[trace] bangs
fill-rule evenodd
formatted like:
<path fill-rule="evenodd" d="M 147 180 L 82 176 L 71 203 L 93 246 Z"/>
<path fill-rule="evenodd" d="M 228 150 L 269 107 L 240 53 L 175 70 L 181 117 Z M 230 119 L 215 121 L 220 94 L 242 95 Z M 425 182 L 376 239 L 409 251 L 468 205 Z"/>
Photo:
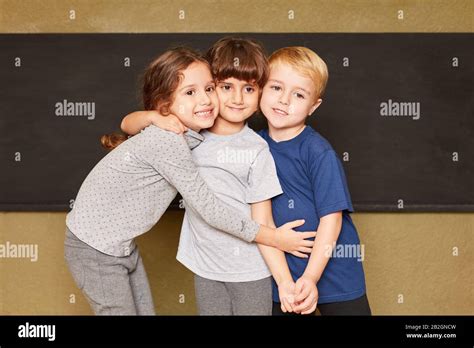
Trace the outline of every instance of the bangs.
<path fill-rule="evenodd" d="M 253 83 L 263 88 L 268 78 L 268 61 L 262 49 L 255 43 L 245 40 L 234 39 L 232 40 L 227 39 L 227 41 L 222 41 L 217 43 L 216 47 L 210 50 L 208 57 L 209 62 L 212 68 L 212 73 L 215 80 L 222 81 L 228 78 L 234 78 Z"/>

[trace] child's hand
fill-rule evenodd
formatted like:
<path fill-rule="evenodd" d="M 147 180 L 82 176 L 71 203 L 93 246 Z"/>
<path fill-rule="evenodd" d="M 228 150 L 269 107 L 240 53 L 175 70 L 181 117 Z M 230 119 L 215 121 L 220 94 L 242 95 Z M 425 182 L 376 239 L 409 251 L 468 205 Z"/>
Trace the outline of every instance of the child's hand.
<path fill-rule="evenodd" d="M 175 133 L 177 134 L 181 134 L 187 131 L 187 127 L 179 120 L 179 118 L 172 114 L 165 116 L 163 116 L 158 113 L 154 113 L 151 117 L 152 124 L 164 130 L 170 131 Z"/>
<path fill-rule="evenodd" d="M 303 276 L 298 279 L 295 285 L 295 304 L 294 309 L 295 313 L 305 314 L 309 314 L 315 311 L 317 305 L 318 299 L 318 290 L 315 283 L 312 279 L 308 278 L 303 275 Z"/>
<path fill-rule="evenodd" d="M 304 220 L 294 220 L 296 221 L 289 222 L 283 225 L 276 229 L 277 233 L 276 240 L 276 247 L 281 250 L 291 254 L 298 257 L 304 258 L 308 258 L 308 255 L 303 253 L 311 253 L 314 241 L 305 240 L 308 238 L 315 237 L 317 232 L 296 232 L 292 229 L 299 226 L 304 225 Z"/>
<path fill-rule="evenodd" d="M 286 281 L 282 281 L 278 286 L 279 296 L 280 300 L 281 308 L 284 313 L 289 312 L 293 312 L 294 300 L 295 284 L 292 280 L 288 280 Z"/>

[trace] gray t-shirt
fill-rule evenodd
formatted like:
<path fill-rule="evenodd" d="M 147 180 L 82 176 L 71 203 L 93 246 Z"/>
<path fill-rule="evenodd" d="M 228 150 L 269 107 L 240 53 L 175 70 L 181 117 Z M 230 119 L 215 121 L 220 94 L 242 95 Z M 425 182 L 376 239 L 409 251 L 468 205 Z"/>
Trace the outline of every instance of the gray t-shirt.
<path fill-rule="evenodd" d="M 244 216 L 251 217 L 251 204 L 269 199 L 282 193 L 274 162 L 266 141 L 246 126 L 238 133 L 226 136 L 217 135 L 207 131 L 200 132 L 204 137 L 203 143 L 191 152 L 202 176 L 220 199 L 235 208 Z M 270 276 L 270 272 L 256 244 L 247 242 L 225 233 L 207 223 L 185 198 L 184 200 L 186 211 L 181 232 L 177 258 L 182 264 L 199 276 L 217 281 L 240 282 L 258 280 Z"/>
<path fill-rule="evenodd" d="M 250 242 L 254 240 L 259 228 L 258 224 L 247 218 L 248 214 L 242 214 L 218 200 L 201 177 L 191 155 L 190 148 L 196 147 L 203 139 L 202 135 L 190 130 L 184 136 L 165 131 L 151 125 L 135 136 L 128 139 L 104 157 L 91 171 L 80 188 L 72 210 L 67 216 L 66 223 L 69 228 L 78 238 L 101 252 L 115 256 L 128 256 L 135 247 L 134 238 L 151 229 L 161 217 L 179 191 L 190 207 L 196 210 L 209 224 Z"/>

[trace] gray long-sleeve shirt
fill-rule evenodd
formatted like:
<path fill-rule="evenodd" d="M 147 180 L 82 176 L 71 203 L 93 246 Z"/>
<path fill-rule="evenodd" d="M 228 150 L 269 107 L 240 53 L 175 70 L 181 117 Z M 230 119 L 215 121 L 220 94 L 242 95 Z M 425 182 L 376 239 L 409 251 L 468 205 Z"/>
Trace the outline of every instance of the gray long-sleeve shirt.
<path fill-rule="evenodd" d="M 259 228 L 258 224 L 219 200 L 205 183 L 193 161 L 190 150 L 199 144 L 203 139 L 202 135 L 190 130 L 183 136 L 168 132 L 151 125 L 137 135 L 124 142 L 102 159 L 91 171 L 80 188 L 72 210 L 67 216 L 66 223 L 69 228 L 78 238 L 101 252 L 115 256 L 128 256 L 135 247 L 134 238 L 150 230 L 161 217 L 171 202 L 179 191 L 189 206 L 196 210 L 209 225 L 249 242 L 254 240 Z"/>

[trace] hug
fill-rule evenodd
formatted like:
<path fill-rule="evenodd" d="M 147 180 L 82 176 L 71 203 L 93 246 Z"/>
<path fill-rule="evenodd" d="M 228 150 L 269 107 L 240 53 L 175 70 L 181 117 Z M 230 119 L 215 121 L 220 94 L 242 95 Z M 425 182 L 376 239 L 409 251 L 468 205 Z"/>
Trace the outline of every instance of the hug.
<path fill-rule="evenodd" d="M 318 309 L 322 315 L 370 315 L 362 263 L 359 254 L 331 256 L 337 246 L 347 246 L 347 250 L 360 247 L 357 230 L 350 216 L 353 208 L 342 164 L 329 142 L 305 122 L 321 104 L 329 74 L 325 62 L 313 51 L 304 47 L 288 47 L 277 50 L 268 59 L 260 43 L 249 39 L 226 37 L 216 42 L 204 56 L 189 48 L 179 47 L 166 51 L 150 63 L 143 76 L 143 110 L 128 114 L 120 123 L 124 134 L 109 134 L 102 137 L 102 145 L 111 150 L 91 171 L 80 188 L 73 208 L 66 218 L 65 256 L 72 276 L 97 315 L 154 315 L 155 311 L 149 283 L 135 239 L 152 228 L 160 219 L 178 192 L 183 197 L 185 210 L 176 259 L 193 272 L 198 314 L 203 315 L 311 315 Z M 259 113 L 266 118 L 269 127 L 256 133 L 246 122 Z"/>

